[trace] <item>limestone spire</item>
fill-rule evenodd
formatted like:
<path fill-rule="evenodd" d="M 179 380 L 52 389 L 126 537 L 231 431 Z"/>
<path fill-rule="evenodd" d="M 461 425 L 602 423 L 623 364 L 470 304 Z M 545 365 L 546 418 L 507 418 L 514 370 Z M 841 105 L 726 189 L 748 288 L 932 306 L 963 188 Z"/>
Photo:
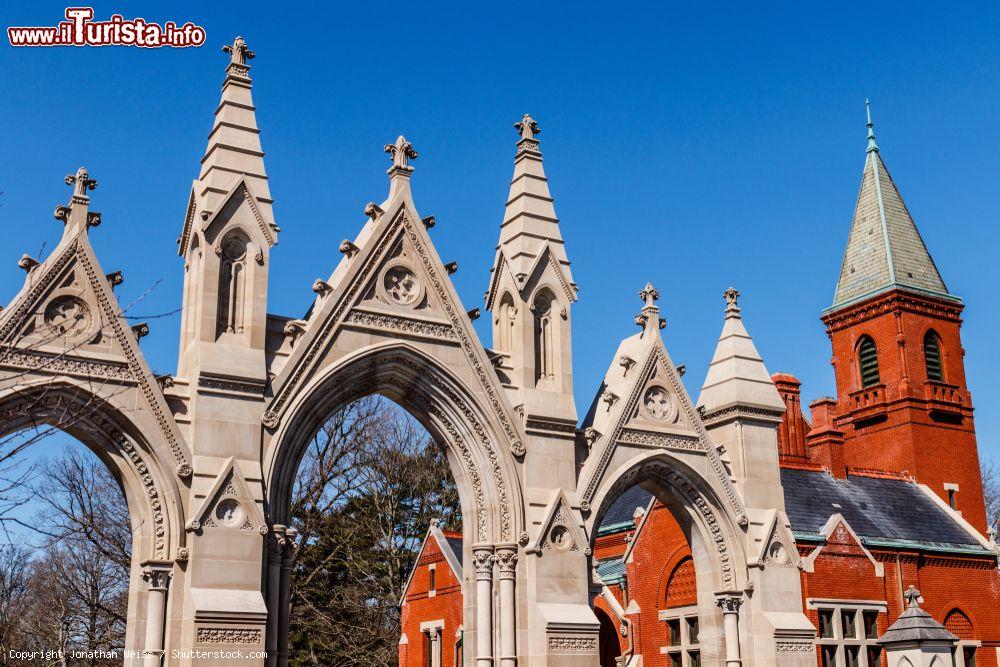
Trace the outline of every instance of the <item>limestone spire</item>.
<path fill-rule="evenodd" d="M 514 124 L 518 137 L 513 178 L 511 182 L 490 282 L 486 296 L 487 308 L 491 308 L 499 287 L 500 272 L 509 271 L 518 289 L 524 289 L 546 253 L 546 247 L 560 275 L 559 279 L 569 301 L 577 300 L 577 287 L 573 280 L 563 238 L 543 167 L 538 135 L 541 131 L 538 123 L 530 114 L 525 114 L 520 121 Z"/>
<path fill-rule="evenodd" d="M 226 201 L 233 190 L 241 181 L 245 182 L 270 241 L 276 241 L 277 227 L 274 222 L 272 203 L 252 97 L 248 61 L 256 56 L 239 35 L 232 43 L 221 48 L 229 57 L 222 87 L 221 100 L 216 110 L 213 126 L 209 136 L 198 179 L 194 181 L 183 231 L 179 241 L 179 254 L 184 255 L 190 242 L 191 232 L 194 225 L 208 220 Z"/>
<path fill-rule="evenodd" d="M 831 310 L 838 308 L 890 289 L 899 288 L 956 300 L 948 291 L 894 182 L 888 172 L 875 139 L 869 104 L 866 100 L 868 136 L 864 172 L 848 242 Z"/>
<path fill-rule="evenodd" d="M 726 302 L 724 325 L 697 404 L 704 414 L 711 414 L 729 408 L 739 406 L 766 410 L 781 414 L 786 408 L 752 340 L 743 323 L 739 301 L 740 294 L 735 288 L 728 288 L 723 295 Z"/>

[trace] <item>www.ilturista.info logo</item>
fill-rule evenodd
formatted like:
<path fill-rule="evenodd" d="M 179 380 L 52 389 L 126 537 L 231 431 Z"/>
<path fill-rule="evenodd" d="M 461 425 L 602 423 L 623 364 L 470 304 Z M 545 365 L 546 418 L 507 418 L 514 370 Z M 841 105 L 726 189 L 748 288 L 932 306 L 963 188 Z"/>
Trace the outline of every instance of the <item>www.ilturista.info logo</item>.
<path fill-rule="evenodd" d="M 113 14 L 108 21 L 93 21 L 94 11 L 92 7 L 70 7 L 65 10 L 65 20 L 52 27 L 7 27 L 10 44 L 17 47 L 70 46 L 133 46 L 147 48 L 172 47 L 177 48 L 200 46 L 206 41 L 205 29 L 190 22 L 179 26 L 171 20 L 161 25 L 147 21 L 143 18 L 125 19 L 121 14 Z"/>

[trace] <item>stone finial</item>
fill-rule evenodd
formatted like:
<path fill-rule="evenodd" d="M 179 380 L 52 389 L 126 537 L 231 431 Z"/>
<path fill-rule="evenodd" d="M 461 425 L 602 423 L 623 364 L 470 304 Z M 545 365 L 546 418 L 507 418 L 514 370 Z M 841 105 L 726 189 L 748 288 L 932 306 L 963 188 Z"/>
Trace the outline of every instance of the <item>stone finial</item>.
<path fill-rule="evenodd" d="M 246 61 L 255 57 L 255 53 L 249 49 L 245 41 L 241 36 L 237 36 L 232 45 L 226 45 L 222 47 L 222 51 L 230 55 L 230 65 L 246 66 Z"/>
<path fill-rule="evenodd" d="M 723 297 L 726 302 L 725 314 L 727 318 L 732 317 L 739 317 L 741 312 L 739 305 L 740 292 L 731 286 L 724 292 Z"/>
<path fill-rule="evenodd" d="M 911 584 L 903 594 L 904 599 L 906 599 L 908 604 L 908 608 L 919 608 L 919 600 L 921 596 L 921 592 Z"/>
<path fill-rule="evenodd" d="M 67 175 L 65 178 L 65 184 L 74 186 L 73 195 L 74 199 L 78 197 L 87 198 L 87 192 L 96 189 L 98 183 L 95 179 L 91 179 L 86 168 L 81 166 L 74 175 Z"/>
<path fill-rule="evenodd" d="M 657 307 L 655 302 L 660 298 L 660 292 L 648 281 L 644 288 L 637 293 L 644 302 L 644 308 L 655 308 Z"/>
<path fill-rule="evenodd" d="M 665 321 L 658 317 L 659 309 L 655 302 L 660 298 L 660 292 L 648 281 L 644 288 L 638 292 L 639 297 L 644 301 L 643 307 L 639 314 L 634 318 L 637 325 L 645 330 L 650 327 L 659 328 L 661 329 L 665 327 Z"/>
<path fill-rule="evenodd" d="M 536 135 L 540 134 L 540 128 L 537 122 L 528 114 L 524 114 L 521 121 L 514 124 L 515 129 L 519 132 L 520 138 L 521 141 L 528 140 L 536 140 Z"/>
<path fill-rule="evenodd" d="M 408 160 L 416 159 L 419 153 L 413 148 L 411 143 L 404 138 L 401 134 L 396 140 L 394 144 L 385 144 L 384 151 L 391 156 L 393 164 L 389 171 L 391 173 L 394 171 L 413 172 L 413 167 L 408 164 Z"/>
<path fill-rule="evenodd" d="M 873 131 L 874 125 L 872 119 L 870 108 L 870 101 L 867 97 L 865 103 L 866 107 L 867 127 L 867 137 L 868 141 L 867 148 L 867 152 L 878 152 L 879 149 L 875 140 L 874 129 Z"/>

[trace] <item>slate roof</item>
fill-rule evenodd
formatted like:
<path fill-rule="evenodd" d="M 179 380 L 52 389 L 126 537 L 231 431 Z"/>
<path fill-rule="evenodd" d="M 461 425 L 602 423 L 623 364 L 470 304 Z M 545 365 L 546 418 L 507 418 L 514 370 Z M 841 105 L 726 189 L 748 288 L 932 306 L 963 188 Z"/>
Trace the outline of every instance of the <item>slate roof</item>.
<path fill-rule="evenodd" d="M 866 157 L 861 187 L 833 303 L 831 310 L 894 287 L 958 299 L 950 295 L 893 180 L 890 175 L 871 134 L 871 139 Z"/>
<path fill-rule="evenodd" d="M 456 557 L 458 561 L 464 568 L 463 555 L 463 540 L 461 536 L 456 536 L 446 533 L 446 541 Z"/>
<path fill-rule="evenodd" d="M 787 514 L 797 538 L 817 538 L 831 515 L 840 513 L 866 545 L 978 551 L 985 551 L 968 531 L 955 521 L 915 484 L 907 481 L 859 476 L 837 479 L 824 472 L 781 468 L 781 475 Z"/>
<path fill-rule="evenodd" d="M 626 572 L 626 565 L 623 560 L 617 559 L 610 559 L 599 562 L 597 566 L 597 573 L 601 580 L 607 585 L 618 583 L 624 580 Z"/>
<path fill-rule="evenodd" d="M 634 515 L 636 508 L 640 507 L 646 509 L 653 495 L 638 486 L 634 486 L 627 490 L 618 497 L 607 511 L 598 530 L 598 534 L 605 534 L 617 532 L 623 529 L 630 529 L 634 527 Z"/>

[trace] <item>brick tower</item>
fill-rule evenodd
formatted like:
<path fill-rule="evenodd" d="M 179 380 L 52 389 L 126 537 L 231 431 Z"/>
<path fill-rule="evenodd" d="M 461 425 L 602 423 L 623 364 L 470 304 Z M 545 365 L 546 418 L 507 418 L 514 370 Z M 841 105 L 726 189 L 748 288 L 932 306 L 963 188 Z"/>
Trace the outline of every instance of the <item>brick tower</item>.
<path fill-rule="evenodd" d="M 869 110 L 867 151 L 860 192 L 833 304 L 821 316 L 831 340 L 838 398 L 833 425 L 844 435 L 843 458 L 848 468 L 868 468 L 906 474 L 931 488 L 979 530 L 985 531 L 986 522 L 971 399 L 966 383 L 960 333 L 962 300 L 948 291 L 884 162 L 876 144 Z"/>

